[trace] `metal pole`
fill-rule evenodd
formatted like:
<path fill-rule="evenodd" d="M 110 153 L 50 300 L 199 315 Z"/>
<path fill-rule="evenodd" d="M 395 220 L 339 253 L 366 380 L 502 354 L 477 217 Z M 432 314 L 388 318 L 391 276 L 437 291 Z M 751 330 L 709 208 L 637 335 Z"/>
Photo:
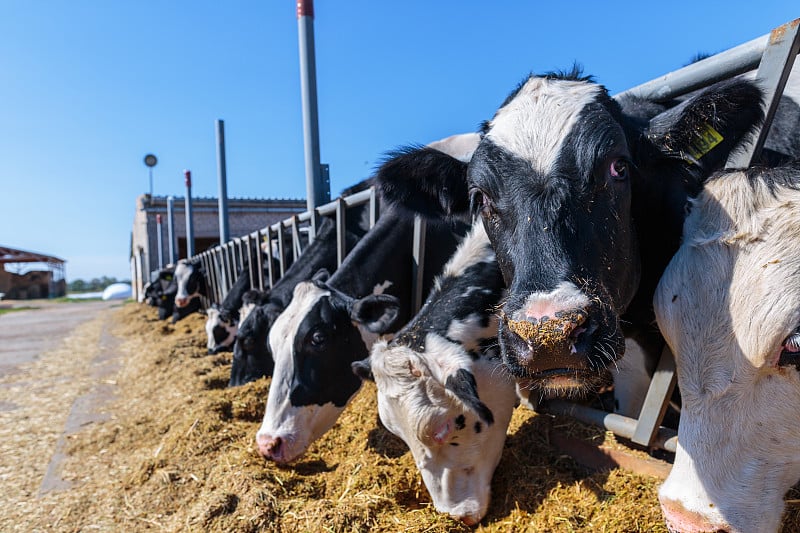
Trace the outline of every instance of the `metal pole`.
<path fill-rule="evenodd" d="M 174 220 L 174 196 L 167 196 L 167 220 L 168 230 L 169 252 L 169 259 L 171 264 L 177 264 L 177 251 L 174 227 L 175 227 Z"/>
<path fill-rule="evenodd" d="M 297 0 L 297 7 L 299 47 L 304 140 L 304 150 L 307 196 L 307 207 L 309 211 L 318 205 L 324 204 L 330 200 L 330 188 L 324 184 L 320 162 L 318 119 L 313 22 L 314 17 L 313 0 Z"/>
<path fill-rule="evenodd" d="M 161 214 L 156 214 L 157 236 L 157 248 L 158 264 L 159 270 L 163 268 L 163 253 L 162 230 L 162 219 Z"/>
<path fill-rule="evenodd" d="M 219 217 L 220 245 L 230 240 L 228 209 L 227 184 L 225 150 L 224 127 L 224 120 L 218 119 L 216 123 L 217 159 L 217 164 L 219 188 Z"/>
<path fill-rule="evenodd" d="M 153 192 L 153 178 L 152 167 L 149 167 L 149 191 L 151 200 L 152 202 Z"/>
<path fill-rule="evenodd" d="M 186 232 L 187 258 L 191 258 L 194 254 L 194 245 L 193 222 L 192 210 L 191 189 L 191 172 L 188 170 L 184 170 L 186 190 L 185 206 L 186 224 Z"/>

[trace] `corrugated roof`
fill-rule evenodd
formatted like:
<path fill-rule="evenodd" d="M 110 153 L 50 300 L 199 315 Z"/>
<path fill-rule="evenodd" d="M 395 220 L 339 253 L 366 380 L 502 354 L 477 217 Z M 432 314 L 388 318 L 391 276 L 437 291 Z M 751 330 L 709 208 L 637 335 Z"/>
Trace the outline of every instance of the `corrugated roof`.
<path fill-rule="evenodd" d="M 48 263 L 65 263 L 65 260 L 57 257 L 39 253 L 11 248 L 0 245 L 0 264 L 13 263 L 43 262 Z"/>

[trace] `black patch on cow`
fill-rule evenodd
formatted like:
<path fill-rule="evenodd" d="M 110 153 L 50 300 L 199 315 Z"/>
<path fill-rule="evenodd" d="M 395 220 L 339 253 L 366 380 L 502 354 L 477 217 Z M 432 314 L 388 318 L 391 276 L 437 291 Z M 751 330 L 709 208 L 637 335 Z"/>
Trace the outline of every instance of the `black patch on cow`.
<path fill-rule="evenodd" d="M 482 429 L 482 425 L 481 422 L 477 421 L 476 421 L 474 425 L 474 429 L 475 433 L 481 433 Z"/>
<path fill-rule="evenodd" d="M 274 362 L 268 342 L 268 335 L 272 325 L 283 309 L 273 304 L 255 307 L 240 325 L 233 351 L 233 356 L 229 386 L 239 386 L 266 376 L 271 376 L 274 369 Z"/>
<path fill-rule="evenodd" d="M 453 393 L 472 410 L 485 422 L 490 425 L 494 422 L 492 411 L 481 401 L 478 395 L 477 386 L 474 375 L 465 369 L 458 369 L 456 372 L 448 376 L 445 383 L 445 388 Z M 463 429 L 463 423 L 460 429 Z"/>
<path fill-rule="evenodd" d="M 466 426 L 466 419 L 465 415 L 461 414 L 462 415 L 458 415 L 455 419 L 455 426 L 456 430 L 461 430 L 465 428 Z"/>
<path fill-rule="evenodd" d="M 223 341 L 227 339 L 229 335 L 229 331 L 226 327 L 221 325 L 218 325 L 213 328 L 212 332 L 215 344 L 215 345 L 219 346 Z"/>
<path fill-rule="evenodd" d="M 480 314 L 480 326 L 486 327 L 495 307 L 500 299 L 504 288 L 503 280 L 496 262 L 479 262 L 468 266 L 459 277 L 448 276 L 440 278 L 439 288 L 432 291 L 419 313 L 392 340 L 391 345 L 404 345 L 420 353 L 425 352 L 425 341 L 427 333 L 434 333 L 446 339 L 452 322 L 464 320 L 471 315 Z"/>
<path fill-rule="evenodd" d="M 329 297 L 323 297 L 312 306 L 299 325 L 293 343 L 294 373 L 291 382 L 290 402 L 292 406 L 321 405 L 331 402 L 338 407 L 343 407 L 361 385 L 361 381 L 352 371 L 351 362 L 367 358 L 368 352 L 358 330 L 350 320 L 348 302 L 334 294 Z"/>
<path fill-rule="evenodd" d="M 466 212 L 469 204 L 465 179 L 467 164 L 447 154 L 431 148 L 412 146 L 403 148 L 388 154 L 387 158 L 377 171 L 375 178 L 381 190 L 381 194 L 385 202 L 415 213 L 421 213 L 431 218 L 448 217 Z"/>

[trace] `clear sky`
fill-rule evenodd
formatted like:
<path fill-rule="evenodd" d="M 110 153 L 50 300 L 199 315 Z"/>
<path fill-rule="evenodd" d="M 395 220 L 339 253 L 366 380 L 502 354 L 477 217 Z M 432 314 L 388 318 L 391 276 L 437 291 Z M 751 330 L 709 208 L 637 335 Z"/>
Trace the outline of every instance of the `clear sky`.
<path fill-rule="evenodd" d="M 59 256 L 67 260 L 67 279 L 109 276 L 128 279 L 130 240 L 136 197 L 150 189 L 143 156 L 151 151 L 160 158 L 154 174 L 154 194 L 184 195 L 183 168 L 192 169 L 194 196 L 217 196 L 214 120 L 225 120 L 229 197 L 305 197 L 296 6 L 293 0 L 0 0 L 0 244 Z M 527 73 L 570 68 L 576 61 L 613 93 L 679 68 L 698 52 L 716 53 L 769 32 L 772 28 L 800 16 L 798 0 L 705 2 L 477 0 L 316 0 L 315 9 L 316 60 L 322 161 L 331 167 L 332 194 L 370 174 L 386 151 L 411 143 L 425 143 L 453 134 L 476 130 Z"/>

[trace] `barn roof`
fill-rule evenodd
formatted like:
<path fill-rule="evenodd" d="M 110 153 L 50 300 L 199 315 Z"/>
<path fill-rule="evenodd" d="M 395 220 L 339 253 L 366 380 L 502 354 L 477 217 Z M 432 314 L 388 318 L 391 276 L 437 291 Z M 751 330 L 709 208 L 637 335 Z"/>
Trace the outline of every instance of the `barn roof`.
<path fill-rule="evenodd" d="M 28 251 L 16 249 L 0 245 L 0 264 L 13 263 L 43 262 L 46 263 L 58 263 L 62 264 L 66 261 L 54 256 Z"/>

